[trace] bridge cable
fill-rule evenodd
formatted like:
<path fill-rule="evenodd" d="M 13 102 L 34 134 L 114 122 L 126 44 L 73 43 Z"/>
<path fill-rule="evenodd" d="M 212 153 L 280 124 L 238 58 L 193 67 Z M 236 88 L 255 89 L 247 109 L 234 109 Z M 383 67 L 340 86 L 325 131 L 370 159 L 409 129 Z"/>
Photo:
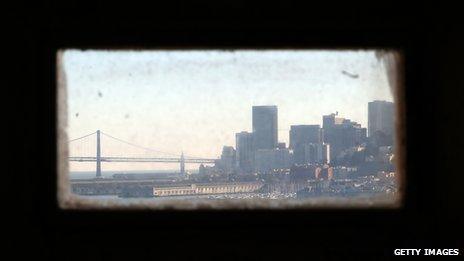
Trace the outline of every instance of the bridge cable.
<path fill-rule="evenodd" d="M 97 133 L 95 132 L 88 134 L 84 136 L 70 140 L 69 139 L 68 143 L 71 142 L 79 140 L 95 134 Z"/>
<path fill-rule="evenodd" d="M 100 133 L 106 136 L 116 140 L 124 143 L 138 148 L 155 152 L 160 153 L 161 153 L 174 156 L 179 157 L 179 155 L 171 153 L 160 151 L 149 148 L 134 144 L 130 142 L 114 137 L 101 131 Z"/>

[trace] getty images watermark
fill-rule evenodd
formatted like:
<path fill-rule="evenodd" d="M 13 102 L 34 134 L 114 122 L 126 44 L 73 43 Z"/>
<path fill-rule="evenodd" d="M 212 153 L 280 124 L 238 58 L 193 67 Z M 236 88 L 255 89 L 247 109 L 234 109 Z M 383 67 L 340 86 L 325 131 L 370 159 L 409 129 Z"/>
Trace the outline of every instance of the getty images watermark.
<path fill-rule="evenodd" d="M 394 251 L 394 255 L 405 256 L 424 256 L 431 255 L 429 256 L 438 255 L 459 255 L 459 249 L 395 249 Z"/>

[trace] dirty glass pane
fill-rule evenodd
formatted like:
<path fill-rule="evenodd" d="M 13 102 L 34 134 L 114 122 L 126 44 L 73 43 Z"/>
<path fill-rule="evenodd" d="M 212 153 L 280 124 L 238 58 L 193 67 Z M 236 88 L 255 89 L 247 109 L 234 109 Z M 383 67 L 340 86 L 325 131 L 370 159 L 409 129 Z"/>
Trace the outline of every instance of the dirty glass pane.
<path fill-rule="evenodd" d="M 63 50 L 57 53 L 59 122 L 59 179 L 58 190 L 61 208 L 177 208 L 181 209 L 204 208 L 281 208 L 398 206 L 401 192 L 402 160 L 401 129 L 401 87 L 400 55 L 393 51 L 369 50 L 179 50 L 175 51 L 153 50 Z"/>

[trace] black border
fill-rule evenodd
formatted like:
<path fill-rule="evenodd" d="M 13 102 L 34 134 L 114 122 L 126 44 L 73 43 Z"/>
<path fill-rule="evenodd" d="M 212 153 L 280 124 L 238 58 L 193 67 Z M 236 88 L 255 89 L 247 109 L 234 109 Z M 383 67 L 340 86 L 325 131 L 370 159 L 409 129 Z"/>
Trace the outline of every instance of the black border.
<path fill-rule="evenodd" d="M 20 182 L 19 225 L 12 241 L 19 250 L 26 246 L 37 255 L 56 258 L 70 253 L 77 258 L 153 258 L 168 254 L 172 257 L 200 258 L 204 256 L 220 258 L 267 258 L 354 257 L 369 255 L 390 258 L 394 248 L 463 248 L 462 238 L 457 232 L 463 223 L 460 184 L 464 184 L 459 165 L 463 153 L 456 147 L 462 140 L 461 105 L 459 97 L 464 97 L 456 86 L 464 86 L 460 70 L 463 44 L 455 12 L 449 9 L 445 19 L 434 15 L 443 10 L 430 8 L 424 11 L 420 8 L 403 9 L 393 5 L 362 7 L 346 3 L 338 9 L 323 9 L 318 5 L 273 4 L 268 12 L 269 4 L 226 3 L 217 10 L 204 3 L 187 4 L 177 1 L 171 11 L 165 13 L 166 3 L 145 8 L 99 2 L 89 3 L 51 3 L 18 10 L 10 21 L 19 28 L 10 30 L 16 52 L 12 64 L 17 88 L 12 89 L 14 109 L 12 123 L 18 127 L 15 134 L 22 138 L 13 166 Z M 406 131 L 407 143 L 406 195 L 404 207 L 396 210 L 369 209 L 341 210 L 152 212 L 148 211 L 64 211 L 59 209 L 56 200 L 56 93 L 55 50 L 68 47 L 81 48 L 135 47 L 140 48 L 390 48 L 403 50 L 405 67 L 407 127 Z"/>

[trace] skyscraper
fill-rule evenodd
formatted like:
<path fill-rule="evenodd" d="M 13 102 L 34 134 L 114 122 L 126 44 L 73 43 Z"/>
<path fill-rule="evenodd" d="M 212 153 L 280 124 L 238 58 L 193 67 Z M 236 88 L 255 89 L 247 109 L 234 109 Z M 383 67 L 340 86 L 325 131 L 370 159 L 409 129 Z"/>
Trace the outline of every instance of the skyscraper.
<path fill-rule="evenodd" d="M 255 151 L 261 149 L 272 149 L 277 147 L 278 143 L 278 136 L 277 131 L 278 127 L 277 106 L 253 106 L 252 111 L 253 142 L 253 146 Z"/>
<path fill-rule="evenodd" d="M 301 164 L 308 163 L 306 154 L 305 145 L 310 144 L 318 144 L 322 142 L 322 133 L 321 129 L 319 125 L 292 125 L 290 131 L 290 143 L 289 148 L 293 150 L 294 163 Z"/>
<path fill-rule="evenodd" d="M 337 113 L 333 113 L 328 115 L 323 115 L 323 129 L 329 129 L 335 126 L 336 125 L 342 124 L 345 120 L 344 118 L 340 117 L 335 117 L 338 116 L 338 111 Z"/>
<path fill-rule="evenodd" d="M 223 146 L 223 148 L 220 160 L 217 162 L 220 164 L 216 164 L 219 168 L 223 170 L 225 174 L 228 174 L 233 172 L 236 166 L 235 161 L 236 157 L 236 153 L 235 149 L 231 146 Z"/>
<path fill-rule="evenodd" d="M 289 148 L 294 149 L 301 144 L 310 143 L 318 143 L 322 142 L 322 138 L 320 125 L 292 125 L 290 131 L 290 143 Z"/>
<path fill-rule="evenodd" d="M 243 172 L 251 172 L 253 169 L 253 160 L 254 156 L 253 143 L 253 134 L 248 132 L 243 131 L 236 134 L 236 161 L 238 169 Z"/>
<path fill-rule="evenodd" d="M 289 149 L 260 149 L 255 152 L 255 163 L 254 165 L 255 171 L 261 172 L 265 172 L 269 171 L 273 169 L 287 169 L 291 167 L 291 155 Z"/>
<path fill-rule="evenodd" d="M 337 114 L 331 114 L 323 116 L 323 139 L 325 143 L 330 144 L 330 156 L 335 160 L 342 151 L 344 150 L 360 144 L 365 141 L 366 130 L 359 124 L 348 119 L 343 118 L 339 117 L 335 117 Z"/>
<path fill-rule="evenodd" d="M 392 145 L 394 137 L 394 103 L 392 102 L 376 100 L 368 103 L 368 137 L 384 138 L 388 143 L 383 145 Z"/>
<path fill-rule="evenodd" d="M 330 146 L 329 144 L 317 143 L 309 143 L 304 145 L 304 163 L 330 163 Z"/>

